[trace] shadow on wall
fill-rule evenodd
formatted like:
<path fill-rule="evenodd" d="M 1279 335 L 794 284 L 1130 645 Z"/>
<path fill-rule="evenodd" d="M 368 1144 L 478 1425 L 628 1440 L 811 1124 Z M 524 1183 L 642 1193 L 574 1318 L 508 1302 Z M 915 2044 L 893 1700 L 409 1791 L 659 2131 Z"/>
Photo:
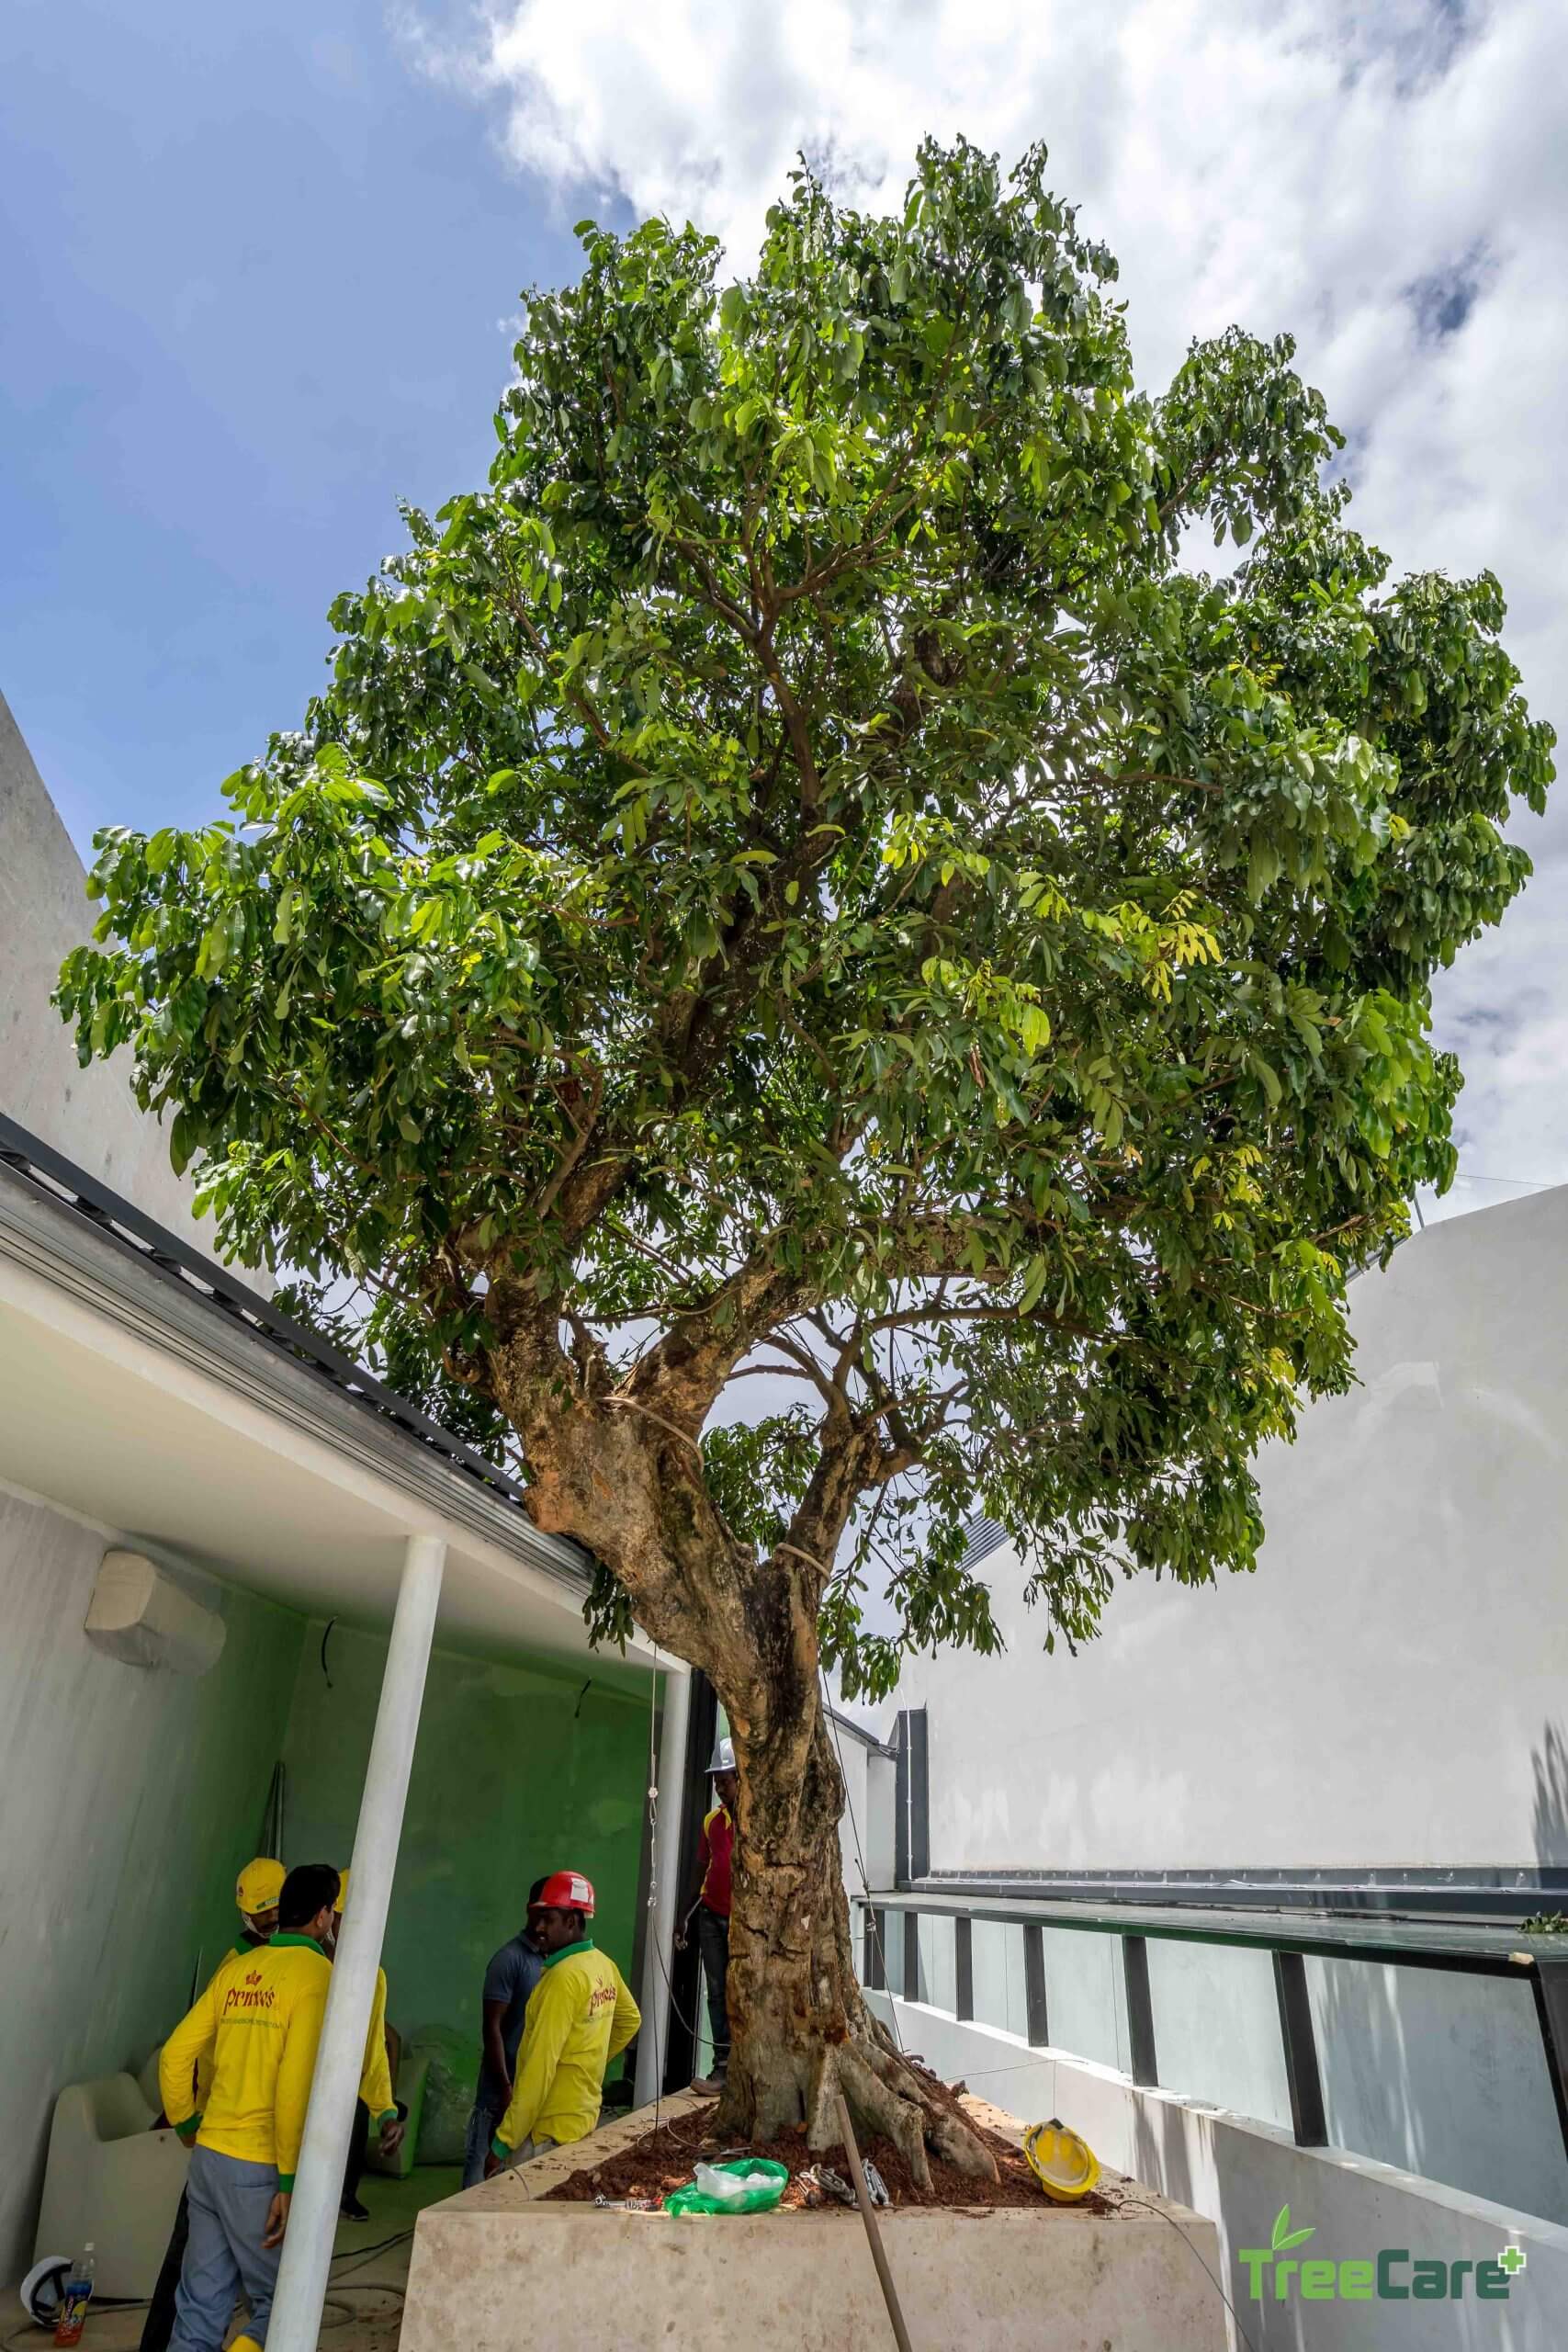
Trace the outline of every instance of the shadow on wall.
<path fill-rule="evenodd" d="M 1568 1866 L 1568 1738 L 1560 1725 L 1549 1723 L 1544 1727 L 1540 1746 L 1531 1751 L 1534 1783 L 1533 1823 L 1537 1864 L 1542 1868 Z M 1554 1905 L 1546 1902 L 1542 1907 L 1551 1910 Z"/>
<path fill-rule="evenodd" d="M 1307 1968 L 1330 2144 L 1556 2222 L 1568 2222 L 1568 2165 L 1529 1985 L 1522 1980 L 1348 1960 L 1308 1960 Z"/>

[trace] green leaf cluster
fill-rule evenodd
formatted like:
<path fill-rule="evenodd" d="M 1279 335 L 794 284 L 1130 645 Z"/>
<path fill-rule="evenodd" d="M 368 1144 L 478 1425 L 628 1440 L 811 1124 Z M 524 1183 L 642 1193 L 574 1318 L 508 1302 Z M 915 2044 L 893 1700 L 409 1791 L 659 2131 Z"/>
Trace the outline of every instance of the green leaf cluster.
<path fill-rule="evenodd" d="M 167 1119 L 175 1167 L 195 1163 L 224 1250 L 320 1286 L 362 1285 L 408 1377 L 502 1442 L 506 1323 L 517 1291 L 558 1303 L 569 1362 L 601 1354 L 615 1379 L 694 1317 L 804 1385 L 801 1410 L 707 1436 L 703 1475 L 732 1529 L 761 1548 L 838 1541 L 812 1467 L 850 1431 L 884 1442 L 855 1490 L 856 1543 L 822 1600 L 825 1647 L 849 1688 L 886 1689 L 908 1644 L 997 1641 L 985 1589 L 961 1569 L 963 1520 L 983 1507 L 1023 1544 L 1050 1639 L 1090 1634 L 1118 1573 L 1144 1567 L 1198 1583 L 1257 1553 L 1256 1448 L 1293 1430 L 1299 1396 L 1347 1385 L 1346 1279 L 1402 1238 L 1413 1189 L 1450 1182 L 1458 1067 L 1429 1040 L 1429 976 L 1505 911 L 1529 868 L 1504 830 L 1512 803 L 1543 806 L 1552 740 L 1521 701 L 1496 582 L 1427 573 L 1392 585 L 1326 472 L 1338 440 L 1284 338 L 1201 343 L 1160 397 L 1135 384 L 1112 261 L 1047 187 L 1041 149 L 1012 173 L 964 143 L 925 147 L 900 216 L 859 214 L 802 171 L 772 212 L 754 271 L 721 285 L 714 240 L 657 220 L 623 237 L 584 223 L 581 277 L 530 296 L 489 481 L 408 521 L 409 545 L 334 607 L 330 677 L 302 722 L 227 781 L 227 816 L 203 828 L 99 836 L 97 940 L 67 961 L 58 998 L 86 1058 L 129 1046 L 141 1102 Z M 1243 551 L 1222 578 L 1179 560 L 1196 524 Z M 871 1640 L 861 1612 L 868 1578 L 892 1594 L 898 1630 Z"/>

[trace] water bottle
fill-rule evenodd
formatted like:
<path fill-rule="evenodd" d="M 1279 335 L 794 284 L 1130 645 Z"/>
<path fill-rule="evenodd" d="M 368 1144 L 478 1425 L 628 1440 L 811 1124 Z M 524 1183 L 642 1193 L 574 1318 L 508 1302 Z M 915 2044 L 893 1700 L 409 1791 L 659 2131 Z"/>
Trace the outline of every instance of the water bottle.
<path fill-rule="evenodd" d="M 96 2272 L 94 2242 L 87 2242 L 82 2256 L 73 2266 L 64 2287 L 54 2337 L 56 2346 L 73 2346 L 81 2342 L 87 2309 L 93 2293 Z"/>

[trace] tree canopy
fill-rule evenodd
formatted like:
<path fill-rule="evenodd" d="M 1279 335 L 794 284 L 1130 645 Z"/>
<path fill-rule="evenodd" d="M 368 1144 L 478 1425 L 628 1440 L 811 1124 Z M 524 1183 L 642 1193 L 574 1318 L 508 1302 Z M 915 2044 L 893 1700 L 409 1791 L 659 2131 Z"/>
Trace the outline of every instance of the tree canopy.
<path fill-rule="evenodd" d="M 303 718 L 224 786 L 231 814 L 201 829 L 99 836 L 97 943 L 69 959 L 59 995 L 86 1058 L 130 1042 L 141 1103 L 169 1118 L 175 1166 L 195 1160 L 225 1252 L 288 1272 L 297 1297 L 488 1444 L 514 1448 L 548 1518 L 596 1553 L 595 1622 L 613 1631 L 633 1608 L 697 1662 L 735 1560 L 813 1618 L 847 1690 L 888 1689 L 904 1644 L 996 1641 L 986 1587 L 961 1566 L 963 1523 L 981 1509 L 1019 1539 L 1047 1638 L 1089 1634 L 1122 1567 L 1199 1581 L 1251 1564 L 1261 1534 L 1251 1457 L 1314 1395 L 1349 1380 L 1345 1281 L 1404 1236 L 1413 1188 L 1449 1182 L 1458 1067 L 1430 1044 L 1429 976 L 1503 912 L 1529 869 L 1502 830 L 1514 797 L 1542 807 L 1552 739 L 1521 701 L 1495 580 L 1404 579 L 1348 526 L 1337 435 L 1283 339 L 1200 342 L 1159 397 L 1138 389 L 1112 260 L 1046 187 L 1043 150 L 1010 175 L 964 143 L 923 149 L 902 217 L 859 215 L 803 170 L 773 212 L 754 272 L 725 284 L 714 240 L 656 220 L 622 237 L 585 222 L 581 279 L 530 295 L 488 484 L 407 519 L 409 545 L 333 607 L 331 679 Z M 554 1430 L 650 1445 L 694 1545 L 733 1547 L 706 1582 L 677 1542 L 628 1546 L 582 1482 L 546 1475 Z M 799 1391 L 785 1408 L 714 1425 L 725 1389 L 767 1367 Z M 870 1582 L 891 1595 L 896 1631 L 862 1620 Z"/>

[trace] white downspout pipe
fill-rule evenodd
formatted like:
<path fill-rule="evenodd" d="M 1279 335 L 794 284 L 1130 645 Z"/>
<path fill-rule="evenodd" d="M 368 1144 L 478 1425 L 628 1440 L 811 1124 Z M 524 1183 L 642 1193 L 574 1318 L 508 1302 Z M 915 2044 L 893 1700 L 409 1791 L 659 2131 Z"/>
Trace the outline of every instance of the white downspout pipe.
<path fill-rule="evenodd" d="M 444 1539 L 421 1534 L 408 1539 L 352 1857 L 352 1898 L 345 1910 L 333 1973 L 268 2335 L 269 2352 L 316 2352 L 345 2166 L 395 1866 L 446 1551 Z"/>
<path fill-rule="evenodd" d="M 633 2101 L 638 2107 L 653 2102 L 660 2089 L 669 2042 L 673 1949 L 680 1896 L 681 1825 L 684 1811 L 686 1749 L 690 1703 L 690 1675 L 685 1668 L 667 1670 L 657 1774 L 655 1850 L 650 1861 L 654 1897 L 648 1918 L 639 2003 L 644 2022 L 639 2035 Z"/>

